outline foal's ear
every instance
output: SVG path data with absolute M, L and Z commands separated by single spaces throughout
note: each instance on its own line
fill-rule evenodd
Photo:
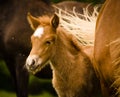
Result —
M 30 25 L 33 30 L 35 30 L 38 26 L 39 24 L 40 26 L 40 22 L 38 18 L 34 17 L 29 13 L 28 12 L 27 18 Z
M 56 29 L 58 27 L 59 23 L 59 18 L 55 13 L 51 20 L 51 24 L 54 29 Z

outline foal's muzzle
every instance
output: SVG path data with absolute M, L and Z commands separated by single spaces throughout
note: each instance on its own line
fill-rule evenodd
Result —
M 38 56 L 34 55 L 30 55 L 30 57 L 29 55 L 26 61 L 26 67 L 29 72 L 36 72 L 37 68 L 38 68 L 40 63 L 41 63 Z

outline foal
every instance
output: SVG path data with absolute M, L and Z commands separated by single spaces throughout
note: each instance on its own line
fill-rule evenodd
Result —
M 29 22 L 31 26 L 35 31 L 31 37 L 32 47 L 32 49 L 26 61 L 26 66 L 28 70 L 34 74 L 39 71 L 44 67 L 45 67 L 48 62 L 49 62 L 53 71 L 53 78 L 52 80 L 53 86 L 55 89 L 59 97 L 97 97 L 100 88 L 99 86 L 99 82 L 97 79 L 90 60 L 86 53 L 85 54 L 86 51 L 80 44 L 76 38 L 72 35 L 66 32 L 63 28 L 59 26 L 59 17 L 56 15 L 55 15 L 51 18 L 47 16 L 39 17 L 41 18 L 36 18 L 32 16 L 29 13 L 28 18 Z

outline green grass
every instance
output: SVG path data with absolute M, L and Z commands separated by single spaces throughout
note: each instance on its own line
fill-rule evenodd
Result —
M 16 94 L 13 92 L 9 92 L 1 90 L 0 93 L 0 97 L 16 97 Z M 51 95 L 51 94 L 47 92 L 43 92 L 42 94 L 33 95 L 29 95 L 29 97 L 53 97 L 53 95 Z
M 42 94 L 36 95 L 31 95 L 28 97 L 53 97 L 53 95 L 52 95 L 47 92 L 43 92 Z
M 13 92 L 9 92 L 2 90 L 0 90 L 0 97 L 16 97 L 16 94 Z

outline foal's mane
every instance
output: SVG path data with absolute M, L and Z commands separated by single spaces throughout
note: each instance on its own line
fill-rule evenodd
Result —
M 59 37 L 60 37 L 62 42 L 67 48 L 68 49 L 70 50 L 72 45 L 72 47 L 73 47 L 78 51 L 82 50 L 81 49 L 81 45 L 74 35 L 73 35 L 70 33 L 65 29 L 62 28 L 64 27 L 59 26 L 57 30 L 57 33 Z M 70 47 L 70 48 L 69 49 L 69 47 Z
M 60 20 L 60 26 L 61 26 L 65 29 L 75 37 L 76 37 L 81 44 L 82 45 L 92 45 L 93 47 L 94 43 L 94 38 L 95 30 L 96 20 L 99 13 L 98 12 L 98 8 L 101 6 L 99 5 L 93 7 L 93 11 L 91 14 L 88 10 L 89 5 L 85 8 L 83 8 L 83 14 L 77 13 L 75 12 L 75 8 L 73 8 L 73 12 L 68 12 L 63 10 L 59 8 L 54 6 L 58 11 L 55 13 L 59 16 Z M 71 14 L 72 13 L 74 14 Z

